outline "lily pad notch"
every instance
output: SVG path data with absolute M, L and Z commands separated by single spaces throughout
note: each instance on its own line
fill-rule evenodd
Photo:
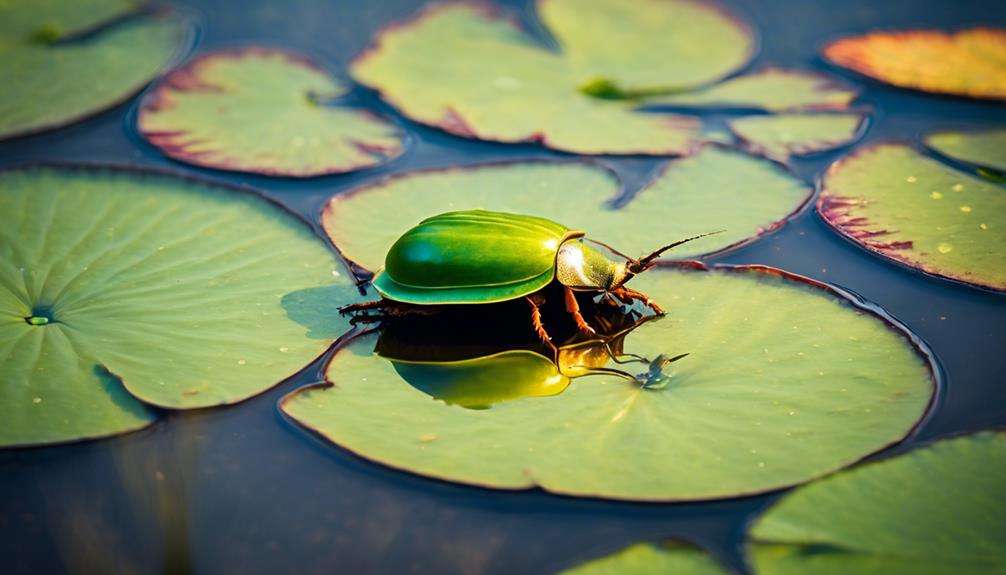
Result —
M 136 116 L 139 134 L 166 155 L 182 162 L 210 168 L 289 177 L 309 177 L 343 173 L 378 166 L 404 153 L 406 134 L 389 120 L 337 99 L 345 98 L 351 89 L 304 55 L 279 48 L 252 45 L 205 53 L 167 74 L 143 98 Z
M 845 360 L 828 365 L 835 381 L 821 380 L 816 392 L 838 400 L 838 404 L 801 395 L 795 387 L 776 383 L 771 393 L 776 400 L 762 415 L 773 429 L 748 427 L 753 433 L 710 439 L 706 418 L 723 410 L 720 424 L 738 419 L 723 398 L 736 383 L 717 382 L 698 362 L 711 353 L 708 341 L 680 369 L 681 382 L 661 391 L 643 390 L 619 378 L 576 380 L 558 396 L 512 400 L 484 412 L 439 403 L 400 379 L 386 360 L 368 352 L 370 341 L 365 335 L 343 343 L 326 365 L 326 383 L 300 388 L 280 399 L 280 410 L 303 428 L 364 459 L 429 478 L 494 489 L 511 490 L 537 489 L 568 496 L 655 502 L 711 500 L 758 494 L 805 482 L 843 468 L 912 434 L 929 412 L 940 380 L 933 356 L 924 343 L 878 309 L 832 286 L 766 266 L 706 266 L 698 262 L 680 262 L 639 278 L 640 288 L 670 307 L 669 321 L 648 322 L 630 334 L 624 350 L 648 356 L 669 344 L 661 337 L 688 338 L 692 330 L 711 323 L 733 330 L 700 306 L 671 296 L 677 289 L 693 295 L 710 281 L 734 302 L 750 303 L 753 286 L 764 285 L 762 306 L 779 297 L 797 297 L 821 311 L 818 293 L 850 307 L 841 316 L 834 338 L 805 333 L 813 344 L 840 346 L 839 354 L 858 353 L 895 362 L 884 375 L 864 376 L 873 383 L 857 381 L 867 373 Z M 790 358 L 794 347 L 762 340 L 743 343 L 754 359 Z M 829 442 L 829 449 L 792 461 L 796 438 L 784 430 Z M 660 420 L 674 427 L 681 437 L 668 439 L 666 432 L 647 428 Z M 593 430 L 570 428 L 572 414 L 592 414 L 581 424 Z M 860 429 L 845 440 L 833 436 L 840 429 Z M 643 437 L 650 439 L 642 460 L 635 454 Z M 712 441 L 715 449 L 697 451 L 694 442 Z M 684 451 L 701 455 L 699 463 L 679 457 Z M 596 450 L 597 432 L 609 449 Z M 395 434 L 387 433 L 390 418 L 394 417 Z M 732 310 L 731 317 L 740 320 L 744 311 Z M 757 390 L 751 401 L 767 401 Z M 474 426 L 480 431 L 477 440 L 469 433 Z M 790 367 L 788 378 L 802 377 Z M 611 467 L 628 471 L 604 474 Z M 736 390 L 746 397 L 753 390 Z M 673 272 L 678 278 L 658 277 Z
M 553 149 L 584 154 L 685 155 L 701 141 L 699 120 L 685 116 L 638 113 L 626 94 L 694 89 L 720 79 L 746 65 L 755 52 L 754 30 L 717 5 L 693 0 L 641 0 L 629 3 L 605 0 L 585 4 L 563 0 L 541 0 L 535 5 L 542 24 L 557 41 L 558 50 L 549 50 L 493 5 L 480 2 L 453 2 L 431 5 L 404 21 L 385 27 L 351 65 L 351 74 L 358 82 L 376 90 L 383 99 L 411 119 L 462 137 L 509 143 L 538 143 Z M 697 53 L 687 45 L 714 37 L 713 48 Z M 456 86 L 451 80 L 462 77 L 466 80 Z
M 327 350 L 335 338 L 310 336 L 308 327 L 290 316 L 282 301 L 292 291 L 325 288 L 330 296 L 348 302 L 360 296 L 342 272 L 341 263 L 301 218 L 249 189 L 178 176 L 166 170 L 86 165 L 24 165 L 0 171 L 0 242 L 0 250 L 11 255 L 0 263 L 0 357 L 6 358 L 0 365 L 0 447 L 35 446 L 98 438 L 132 431 L 153 423 L 158 413 L 150 408 L 189 409 L 232 404 L 261 393 L 298 372 Z

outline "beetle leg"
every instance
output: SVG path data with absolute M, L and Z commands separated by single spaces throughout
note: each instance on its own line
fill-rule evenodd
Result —
M 651 300 L 647 295 L 643 293 L 624 286 L 619 287 L 611 292 L 624 301 L 626 297 L 630 302 L 634 299 L 641 301 L 647 306 L 651 308 L 656 314 L 661 315 L 665 313 L 662 307 Z
M 386 304 L 384 300 L 376 300 L 374 301 L 357 303 L 343 306 L 338 309 L 340 314 L 344 314 L 370 310 L 373 309 L 383 309 Z
M 549 335 L 542 322 L 539 306 L 543 303 L 543 298 L 537 294 L 524 297 L 531 309 L 531 314 L 532 326 L 535 332 L 544 344 L 548 346 L 553 352 L 557 352 L 557 349 L 551 340 L 551 336 Z
M 596 335 L 596 331 L 586 322 L 582 315 L 573 291 L 569 286 L 564 286 L 565 306 L 567 311 L 573 318 L 579 331 L 586 335 Z

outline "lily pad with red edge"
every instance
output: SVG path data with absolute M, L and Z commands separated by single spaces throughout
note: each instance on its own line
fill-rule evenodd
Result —
M 793 114 L 748 116 L 727 121 L 729 129 L 743 144 L 746 149 L 754 153 L 785 163 L 794 155 L 800 156 L 833 150 L 853 143 L 862 137 L 865 131 L 867 119 L 864 115 L 848 113 L 850 114 Z
M 644 323 L 625 337 L 624 351 L 653 358 L 661 354 L 691 353 L 673 366 L 667 386 L 653 390 L 611 375 L 577 377 L 562 393 L 549 397 L 516 398 L 484 410 L 471 410 L 437 401 L 403 380 L 390 361 L 373 353 L 375 338 L 372 334 L 351 341 L 336 353 L 324 371 L 330 384 L 299 389 L 282 399 L 279 407 L 296 422 L 336 444 L 367 459 L 416 474 L 455 482 L 501 489 L 537 488 L 566 495 L 642 501 L 677 501 L 727 498 L 774 490 L 828 474 L 906 437 L 926 412 L 935 390 L 932 360 L 904 330 L 843 293 L 813 281 L 767 267 L 707 268 L 694 264 L 650 271 L 632 280 L 630 286 L 648 294 L 669 312 L 663 319 Z
M 138 130 L 149 141 L 168 155 L 181 161 L 207 167 L 272 175 L 305 177 L 346 172 L 375 166 L 403 152 L 402 134 L 395 126 L 366 111 L 325 102 L 345 94 L 349 89 L 304 56 L 275 48 L 245 47 L 206 54 L 171 72 L 145 97 L 138 114 Z
M 646 575 L 660 573 L 678 575 L 724 575 L 728 572 L 714 559 L 704 551 L 694 546 L 674 541 L 669 541 L 659 545 L 644 543 L 635 544 L 611 555 L 588 561 L 573 568 L 562 571 L 560 575 Z
M 988 99 L 1006 100 L 1006 30 L 988 27 L 973 27 L 951 32 L 927 30 L 879 31 L 863 35 L 844 38 L 829 43 L 823 50 L 824 58 L 834 64 L 891 85 L 933 93 Z
M 1000 431 L 942 440 L 896 457 L 865 464 L 799 488 L 783 497 L 752 524 L 748 554 L 755 574 L 766 575 L 858 573 L 864 575 L 906 573 L 925 575 L 980 575 L 1003 572 L 1006 559 L 1006 504 L 1001 481 L 1006 469 L 1006 435 Z
M 950 131 L 931 134 L 925 137 L 924 142 L 928 148 L 946 157 L 996 172 L 1001 175 L 1006 173 L 1006 130 L 996 130 L 969 132 L 958 132 Z
M 1006 290 L 1006 196 L 1005 188 L 953 169 L 902 144 L 881 144 L 861 149 L 834 163 L 823 177 L 821 194 L 817 204 L 818 213 L 837 231 L 868 250 L 929 274 L 999 291 Z
M 755 44 L 750 28 L 717 6 L 691 0 L 597 0 L 586 4 L 567 0 L 543 0 L 536 5 L 542 21 L 560 45 L 552 51 L 488 4 L 456 2 L 431 6 L 409 20 L 384 29 L 369 48 L 352 63 L 351 72 L 356 81 L 380 91 L 381 97 L 412 119 L 464 137 L 503 142 L 536 142 L 555 149 L 587 154 L 685 154 L 700 141 L 699 122 L 694 118 L 636 112 L 625 98 L 644 93 L 694 88 L 717 80 L 743 66 L 752 56 Z
M 756 72 L 735 77 L 697 91 L 688 91 L 647 98 L 643 103 L 647 105 L 664 105 L 687 108 L 743 109 L 777 112 L 845 110 L 858 95 L 858 90 L 831 77 L 809 71 L 774 68 L 767 68 Z
M 151 424 L 158 414 L 146 405 L 183 409 L 230 404 L 260 393 L 293 374 L 321 354 L 348 325 L 338 314 L 327 314 L 327 330 L 313 329 L 300 319 L 311 306 L 320 314 L 319 298 L 306 298 L 301 294 L 322 289 L 328 301 L 352 302 L 360 296 L 330 249 L 300 219 L 253 193 L 155 172 L 91 167 L 30 167 L 0 172 L 0 379 L 0 447 L 52 444 L 124 433 Z
M 176 12 L 165 9 L 154 11 L 139 11 L 134 3 L 96 0 L 83 3 L 48 0 L 43 2 L 9 2 L 0 8 L 0 75 L 4 80 L 4 88 L 0 95 L 0 139 L 24 135 L 58 127 L 78 121 L 120 103 L 140 89 L 187 49 L 192 33 L 192 24 Z
M 443 212 L 478 208 L 546 217 L 571 228 L 585 231 L 591 238 L 602 241 L 629 255 L 640 256 L 672 241 L 722 229 L 722 233 L 688 243 L 665 256 L 679 258 L 720 251 L 745 242 L 775 228 L 803 206 L 812 193 L 809 187 L 775 164 L 736 151 L 710 146 L 692 156 L 671 161 L 651 183 L 627 199 L 616 176 L 598 165 L 584 162 L 521 162 L 405 173 L 334 196 L 323 210 L 322 223 L 327 234 L 347 259 L 374 272 L 383 265 L 386 253 L 399 236 L 429 216 Z M 617 209 L 610 205 L 616 200 L 621 204 Z

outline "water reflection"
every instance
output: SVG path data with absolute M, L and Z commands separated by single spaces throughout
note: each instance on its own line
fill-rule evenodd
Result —
M 641 324 L 661 318 L 618 306 L 589 302 L 583 309 L 592 315 L 593 324 L 601 327 L 597 335 L 587 340 L 567 325 L 558 330 L 556 340 L 564 342 L 554 351 L 540 342 L 529 329 L 524 308 L 512 309 L 508 305 L 486 306 L 478 310 L 466 309 L 464 318 L 445 317 L 444 313 L 433 317 L 413 317 L 389 322 L 382 326 L 375 349 L 376 354 L 389 360 L 400 377 L 414 387 L 440 401 L 470 409 L 487 409 L 496 404 L 521 398 L 553 396 L 563 392 L 574 378 L 597 374 L 614 375 L 637 382 L 636 371 L 646 370 L 649 360 L 623 350 L 625 337 Z M 636 364 L 626 369 L 625 364 Z

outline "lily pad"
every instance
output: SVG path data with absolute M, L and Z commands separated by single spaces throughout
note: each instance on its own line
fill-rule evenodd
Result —
M 273 48 L 245 47 L 206 54 L 171 72 L 146 96 L 138 114 L 138 126 L 141 134 L 166 154 L 181 161 L 207 167 L 273 175 L 305 177 L 345 172 L 374 166 L 400 154 L 403 149 L 401 135 L 395 127 L 366 111 L 323 103 L 345 94 L 349 89 L 304 56 Z
M 858 95 L 858 91 L 827 76 L 811 72 L 773 68 L 767 68 L 757 72 L 736 77 L 699 91 L 683 92 L 659 96 L 645 100 L 646 105 L 665 105 L 685 107 L 732 109 L 751 109 L 775 112 L 800 111 L 845 110 Z
M 574 568 L 563 571 L 561 575 L 639 575 L 652 574 L 693 575 L 723 575 L 728 572 L 705 552 L 693 546 L 675 542 L 669 542 L 659 545 L 642 543 L 631 546 L 617 553 L 585 563 Z
M 820 214 L 834 229 L 870 251 L 930 274 L 996 290 L 1006 290 L 1006 211 L 1006 189 L 952 169 L 915 151 L 908 146 L 896 144 L 882 144 L 859 150 L 833 164 L 825 175 L 817 208 Z
M 932 366 L 903 331 L 833 290 L 775 269 L 757 267 L 698 270 L 687 266 L 644 273 L 630 284 L 669 309 L 669 317 L 645 323 L 625 336 L 624 351 L 653 358 L 661 354 L 691 352 L 676 364 L 668 386 L 650 389 L 611 375 L 575 378 L 560 395 L 511 399 L 483 411 L 440 403 L 404 381 L 390 361 L 374 353 L 375 336 L 357 338 L 339 351 L 325 370 L 331 385 L 302 388 L 282 399 L 280 408 L 298 423 L 362 457 L 420 475 L 500 489 L 540 488 L 554 493 L 631 500 L 664 501 L 713 499 L 758 493 L 800 483 L 835 470 L 903 438 L 924 414 L 934 391 Z
M 805 155 L 832 150 L 849 145 L 861 138 L 866 129 L 866 117 L 859 114 L 785 114 L 773 116 L 750 116 L 731 120 L 728 124 L 730 129 L 749 151 L 784 163 L 788 161 L 792 155 Z
M 127 3 L 93 1 L 80 4 L 51 0 L 39 3 L 31 2 L 10 2 L 0 9 L 0 76 L 5 79 L 5 87 L 0 96 L 0 139 L 36 132 L 68 124 L 94 114 L 121 102 L 139 90 L 180 54 L 191 34 L 191 25 L 173 12 L 144 13 L 121 19 L 115 19 L 131 14 Z M 82 37 L 65 38 L 75 33 L 88 31 L 97 26 L 101 26 L 96 32 Z
M 755 542 L 749 549 L 756 573 L 765 575 L 784 574 L 854 573 L 865 574 L 910 573 L 924 575 L 1002 573 L 1006 562 L 1006 502 L 1001 482 L 1006 469 L 1006 435 L 1000 432 L 986 432 L 971 436 L 941 441 L 901 456 L 858 467 L 803 487 L 786 496 L 757 520 L 750 533 Z
M 503 142 L 536 142 L 555 149 L 588 154 L 683 154 L 694 148 L 700 137 L 698 120 L 689 117 L 636 113 L 631 102 L 611 100 L 642 92 L 689 89 L 716 80 L 747 63 L 755 46 L 749 29 L 719 8 L 691 0 L 600 0 L 586 4 L 562 0 L 543 0 L 537 5 L 543 21 L 559 43 L 557 52 L 546 48 L 489 5 L 453 2 L 429 8 L 410 20 L 384 29 L 369 50 L 354 60 L 351 71 L 356 80 L 379 91 L 383 98 L 411 119 L 466 137 Z
M 940 154 L 955 160 L 975 165 L 1001 173 L 1006 173 L 1006 130 L 992 130 L 981 132 L 942 132 L 929 135 L 925 139 L 926 146 Z
M 895 86 L 928 92 L 991 99 L 1006 99 L 1006 30 L 984 27 L 974 27 L 950 33 L 933 30 L 881 31 L 840 39 L 829 44 L 823 50 L 824 57 L 832 63 Z
M 290 318 L 282 299 L 307 289 L 327 289 L 331 298 L 347 302 L 356 297 L 350 283 L 331 253 L 302 221 L 254 194 L 162 174 L 130 170 L 38 167 L 0 172 L 0 382 L 0 446 L 47 444 L 104 436 L 143 427 L 155 418 L 143 402 L 170 408 L 192 408 L 233 403 L 259 393 L 302 368 L 330 345 L 334 338 L 310 337 L 305 326 Z
M 614 199 L 624 203 L 620 183 L 612 173 L 596 165 L 582 162 L 525 162 L 417 172 L 394 177 L 332 197 L 321 218 L 329 237 L 348 259 L 373 271 L 383 266 L 385 254 L 400 235 L 433 213 L 479 208 L 541 216 L 587 232 L 589 236 L 631 255 L 644 255 L 664 243 L 720 229 L 725 232 L 692 242 L 672 252 L 673 257 L 686 257 L 720 251 L 745 242 L 778 226 L 805 203 L 811 193 L 807 186 L 772 163 L 718 147 L 708 147 L 693 156 L 671 161 L 657 178 L 617 210 L 609 206 Z

